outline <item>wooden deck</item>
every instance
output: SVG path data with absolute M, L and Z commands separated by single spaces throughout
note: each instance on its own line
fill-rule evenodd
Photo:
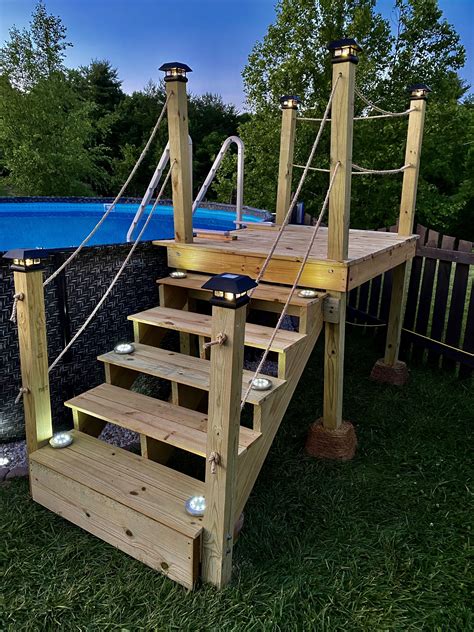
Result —
M 308 262 L 305 267 L 300 285 L 319 289 L 346 292 L 374 277 L 412 258 L 415 254 L 417 235 L 403 236 L 393 233 L 351 229 L 349 236 L 349 258 L 341 263 L 327 258 L 328 229 L 321 228 L 315 240 Z M 153 241 L 155 245 L 166 246 L 168 250 L 168 262 L 171 267 L 210 273 L 236 272 L 256 277 L 275 238 L 278 227 L 270 226 L 259 226 L 255 224 L 245 229 L 232 232 L 238 239 L 226 241 L 218 239 L 196 237 L 191 244 L 176 243 L 173 239 Z M 313 231 L 313 226 L 290 226 L 286 228 L 264 277 L 264 281 L 289 285 L 293 283 Z

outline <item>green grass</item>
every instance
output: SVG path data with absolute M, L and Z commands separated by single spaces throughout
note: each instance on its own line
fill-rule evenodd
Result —
M 371 383 L 368 379 L 371 366 L 380 353 L 373 339 L 351 331 L 348 343 L 345 415 L 356 424 L 359 442 L 357 457 L 350 463 L 319 462 L 302 454 L 307 425 L 320 415 L 322 383 L 320 349 L 316 351 L 300 385 L 246 509 L 246 522 L 234 556 L 233 583 L 220 593 L 207 585 L 191 593 L 30 501 L 25 480 L 1 487 L 2 561 L 6 571 L 1 587 L 0 629 L 17 632 L 21 630 L 136 631 L 273 631 L 394 630 L 465 631 L 474 628 L 474 618 L 468 604 L 473 592 L 468 567 L 471 511 L 470 442 L 474 405 L 472 385 L 445 374 L 425 368 L 413 369 L 410 384 L 402 390 Z

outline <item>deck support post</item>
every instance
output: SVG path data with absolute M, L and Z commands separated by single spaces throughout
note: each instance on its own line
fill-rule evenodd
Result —
M 213 304 L 212 314 L 212 342 L 226 337 L 223 344 L 216 344 L 211 347 L 211 363 L 207 441 L 207 456 L 205 486 L 206 509 L 203 521 L 204 526 L 202 572 L 203 580 L 220 588 L 227 584 L 231 577 L 235 514 L 238 449 L 240 426 L 244 343 L 246 312 L 246 304 L 233 309 Z
M 291 193 L 296 124 L 297 110 L 300 99 L 296 96 L 282 96 L 280 100 L 282 112 L 279 165 L 278 184 L 277 195 L 275 224 L 282 225 L 289 208 L 291 200 Z
M 351 182 L 355 71 L 358 60 L 356 53 L 361 50 L 356 41 L 347 39 L 333 42 L 328 47 L 332 53 L 333 71 L 333 86 L 337 84 L 334 95 L 331 110 L 331 172 L 339 165 L 329 200 L 328 239 L 328 259 L 338 261 L 347 260 L 348 254 Z M 346 292 L 329 294 L 340 300 L 340 304 L 338 322 L 325 322 L 324 389 L 324 402 L 322 422 L 323 429 L 330 433 L 340 429 L 342 422 L 343 381 L 344 361 L 346 305 Z
M 188 110 L 186 86 L 187 80 L 186 73 L 192 71 L 187 65 L 176 62 L 161 65 L 160 70 L 165 71 L 165 83 L 168 100 L 167 111 L 169 138 L 172 191 L 174 218 L 174 225 L 175 241 L 181 243 L 192 243 L 193 239 L 192 220 L 192 179 L 189 147 Z
M 410 109 L 412 110 L 409 115 L 405 159 L 405 165 L 410 164 L 409 168 L 404 170 L 398 228 L 398 235 L 409 236 L 413 231 L 423 132 L 426 104 L 426 97 L 429 90 L 425 85 L 419 84 L 411 87 Z M 405 290 L 407 262 L 405 262 L 393 269 L 393 279 L 384 358 L 379 359 L 374 366 L 370 377 L 376 381 L 401 386 L 405 384 L 408 379 L 408 368 L 404 362 L 398 360 L 403 317 L 403 302 Z
M 46 444 L 53 434 L 48 369 L 48 360 L 43 282 L 43 267 L 40 260 L 48 254 L 37 250 L 27 251 L 14 250 L 7 253 L 3 257 L 13 260 L 11 268 L 14 272 L 15 295 L 20 298 L 17 303 L 17 321 L 22 383 L 25 424 L 27 450 L 29 454 Z

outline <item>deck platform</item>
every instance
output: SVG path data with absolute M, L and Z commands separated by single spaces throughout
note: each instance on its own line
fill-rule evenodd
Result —
M 350 229 L 349 234 L 349 256 L 347 260 L 340 262 L 327 259 L 328 228 L 320 228 L 299 285 L 319 289 L 346 292 L 414 257 L 418 235 L 400 236 L 395 233 Z M 256 277 L 272 245 L 279 227 L 254 224 L 245 229 L 233 231 L 237 239 L 227 241 L 196 237 L 191 244 L 178 243 L 173 240 L 156 240 L 153 244 L 167 247 L 169 267 L 217 274 L 227 272 L 233 272 Z M 313 232 L 313 227 L 290 225 L 286 228 L 264 277 L 264 281 L 289 285 L 293 283 Z

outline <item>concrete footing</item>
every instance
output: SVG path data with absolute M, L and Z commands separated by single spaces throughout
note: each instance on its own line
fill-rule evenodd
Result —
M 308 432 L 305 450 L 308 455 L 318 458 L 346 461 L 350 460 L 354 457 L 357 445 L 357 439 L 355 430 L 353 425 L 347 421 L 343 421 L 340 427 L 336 429 L 328 429 L 324 427 L 321 418 L 310 426 Z
M 383 358 L 380 358 L 375 364 L 371 372 L 370 378 L 378 383 L 389 384 L 397 386 L 403 386 L 407 383 L 409 376 L 409 371 L 405 362 L 398 361 L 393 365 L 388 365 L 385 363 Z

